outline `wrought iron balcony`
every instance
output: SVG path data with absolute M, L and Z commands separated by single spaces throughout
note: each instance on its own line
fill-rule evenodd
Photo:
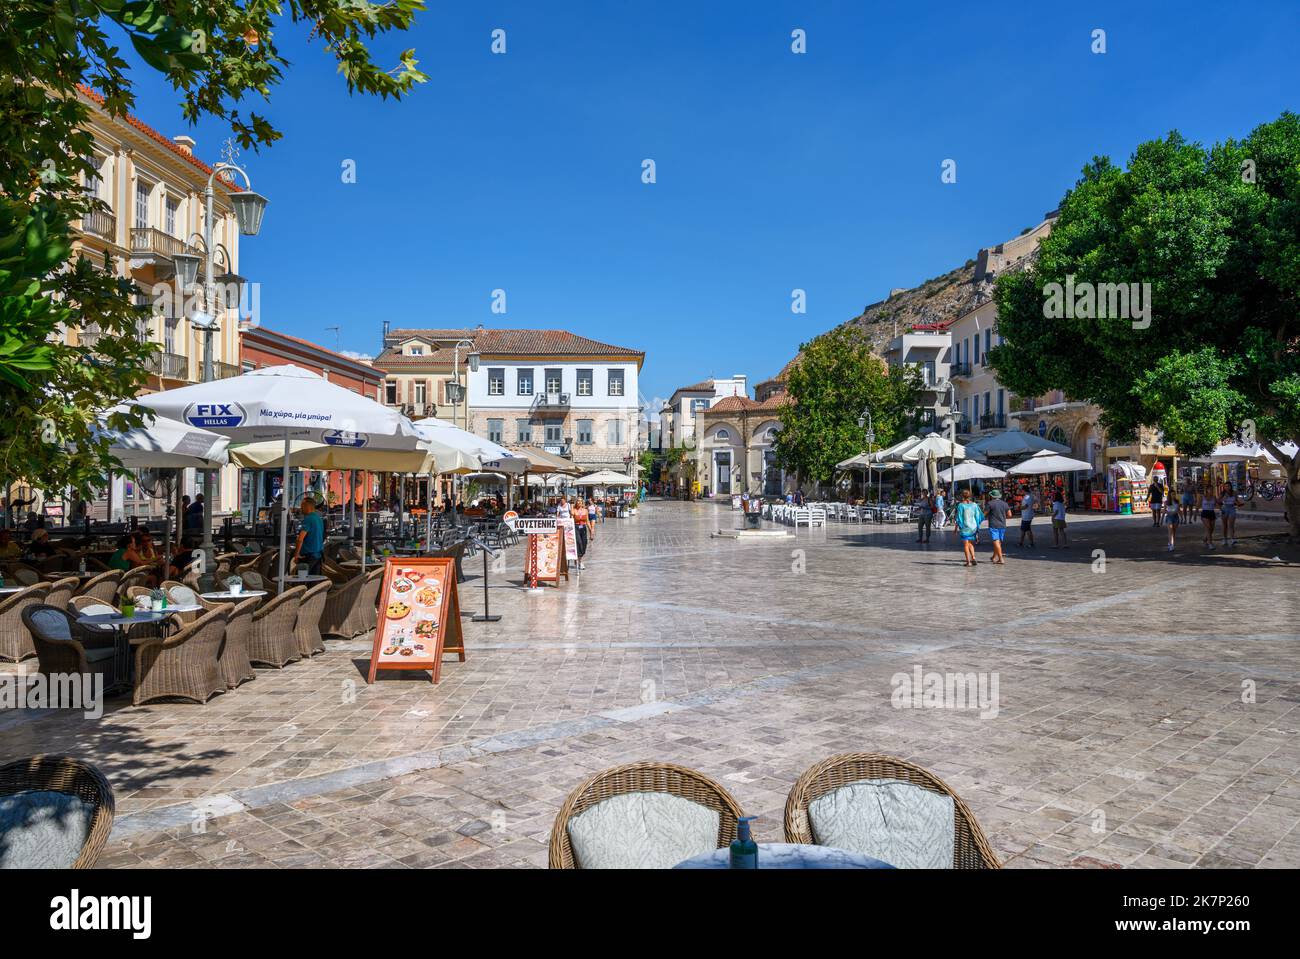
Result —
M 959 362 L 950 364 L 950 377 L 955 378 L 961 377 L 966 378 L 972 376 L 972 370 L 970 362 Z
M 980 416 L 980 429 L 990 429 L 1005 428 L 1007 424 L 1007 416 L 1003 413 L 985 413 Z
M 571 407 L 571 398 L 569 393 L 555 392 L 544 392 L 536 394 L 530 408 L 532 412 L 565 412 Z

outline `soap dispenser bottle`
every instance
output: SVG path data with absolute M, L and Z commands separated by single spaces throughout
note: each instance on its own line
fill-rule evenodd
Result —
M 742 816 L 738 818 L 737 837 L 730 845 L 729 869 L 758 869 L 758 845 L 752 840 L 750 822 L 757 817 L 751 816 Z

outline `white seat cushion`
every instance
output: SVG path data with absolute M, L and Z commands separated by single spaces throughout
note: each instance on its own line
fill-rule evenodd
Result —
M 716 850 L 721 818 L 718 812 L 684 798 L 661 792 L 637 792 L 613 796 L 570 818 L 567 828 L 577 865 L 584 869 L 670 868 L 686 859 Z
M 119 611 L 110 605 L 101 603 L 99 604 L 87 604 L 81 610 L 81 615 L 96 615 L 115 614 Z
M 171 587 L 168 592 L 168 601 L 171 605 L 180 606 L 195 606 L 199 605 L 198 598 L 196 592 L 188 586 L 181 585 Z
M 26 791 L 0 798 L 0 869 L 36 869 L 41 868 L 64 869 L 71 867 L 81 852 L 93 822 L 95 807 L 74 795 L 52 791 Z
M 872 779 L 849 784 L 821 796 L 808 805 L 809 823 L 817 843 L 847 850 L 879 859 L 899 868 L 921 868 L 944 869 L 953 867 L 955 835 L 955 816 L 952 798 L 903 781 L 888 779 Z

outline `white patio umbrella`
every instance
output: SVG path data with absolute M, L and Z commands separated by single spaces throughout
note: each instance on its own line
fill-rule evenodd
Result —
M 903 454 L 915 447 L 920 441 L 920 437 L 913 435 L 887 448 L 876 451 L 868 456 L 871 463 L 894 462 L 901 462 Z
M 626 474 L 622 474 L 608 469 L 595 472 L 573 481 L 574 486 L 595 486 L 606 487 L 617 486 L 622 487 L 636 485 L 637 481 Z
M 965 446 L 967 456 L 984 459 L 991 458 L 1009 458 L 1032 455 L 1043 450 L 1059 453 L 1069 453 L 1071 448 L 1046 439 L 1035 433 L 1021 430 L 1008 430 L 984 436 L 972 441 Z
M 514 474 L 522 474 L 528 466 L 528 460 L 513 453 L 500 445 L 438 418 L 430 417 L 413 422 L 418 433 L 436 452 L 441 448 L 457 451 L 465 465 L 463 471 L 467 473 L 481 471 Z M 457 472 L 461 470 L 448 468 L 439 472 Z
M 226 464 L 229 439 L 219 434 L 155 414 L 150 409 L 144 409 L 145 425 L 117 431 L 108 426 L 105 413 L 92 431 L 96 436 L 108 439 L 111 453 L 127 468 L 216 468 Z M 132 404 L 121 404 L 112 411 L 122 411 Z
M 959 460 L 966 458 L 966 450 L 962 445 L 951 441 L 937 433 L 931 432 L 901 453 L 900 458 L 905 462 L 916 462 L 923 454 L 928 458 L 938 458 Z
M 929 468 L 931 460 L 930 454 L 926 451 L 922 450 L 917 457 L 916 466 L 916 484 L 919 489 L 926 492 L 930 489 Z
M 872 454 L 865 452 L 865 451 L 836 464 L 835 468 L 839 470 L 868 469 L 872 462 Z
M 1090 463 L 1070 458 L 1047 450 L 1043 450 L 1026 460 L 1013 466 L 1007 471 L 1009 475 L 1038 475 L 1085 471 L 1092 471 L 1094 467 Z
M 939 478 L 950 483 L 965 480 L 1004 478 L 1007 474 L 1003 471 L 995 468 L 972 460 L 968 460 L 958 465 L 939 472 Z
M 283 445 L 279 576 L 283 582 L 287 557 L 288 494 L 292 441 L 298 440 L 355 450 L 418 451 L 420 438 L 412 423 L 397 411 L 333 383 L 312 372 L 292 365 L 256 369 L 237 377 L 213 381 L 142 396 L 137 401 L 160 414 L 225 435 L 233 441 L 247 443 L 276 439 Z M 210 547 L 211 527 L 204 517 L 204 548 Z

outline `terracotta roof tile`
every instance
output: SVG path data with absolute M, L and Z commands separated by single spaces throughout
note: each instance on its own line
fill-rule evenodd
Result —
M 715 382 L 712 378 L 693 385 L 680 387 L 675 390 L 674 394 L 686 392 L 712 392 L 715 387 Z
M 778 409 L 789 400 L 782 395 L 778 394 L 770 397 L 764 401 L 760 402 L 748 397 L 734 396 L 727 397 L 705 410 L 700 411 L 701 414 L 722 413 L 730 413 L 748 411 L 773 411 Z
M 608 344 L 562 330 L 508 329 L 504 330 L 481 329 L 398 329 L 389 331 L 388 340 L 423 339 L 427 341 L 466 338 L 472 340 L 478 352 L 493 355 L 566 355 L 589 356 L 625 356 L 644 357 L 643 351 Z
M 129 113 L 113 118 L 124 122 L 151 139 L 178 157 L 194 166 L 207 176 L 213 172 L 212 167 L 195 156 L 182 150 L 180 146 L 138 118 Z M 83 84 L 77 84 L 77 90 L 103 110 L 105 98 L 95 90 Z M 243 188 L 220 174 L 214 179 L 230 192 L 242 192 Z

